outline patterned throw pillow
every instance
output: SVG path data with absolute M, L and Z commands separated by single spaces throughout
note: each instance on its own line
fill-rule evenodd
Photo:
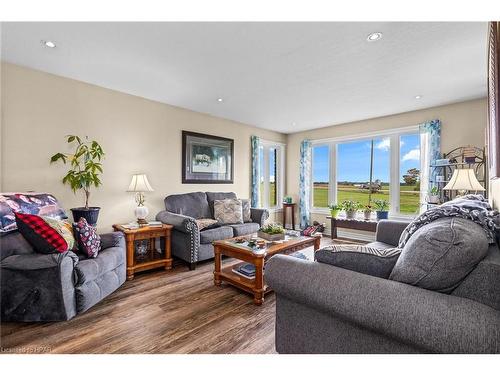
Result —
M 220 225 L 229 224 L 242 224 L 243 222 L 242 202 L 237 199 L 226 199 L 222 200 L 214 200 L 214 217 Z
M 5 232 L 9 232 L 17 229 L 16 220 L 14 212 L 18 212 L 60 219 L 67 219 L 67 216 L 55 197 L 49 194 L 43 193 L 2 193 L 0 196 L 0 233 Z
M 73 227 L 75 238 L 77 241 L 79 250 L 85 254 L 89 258 L 93 258 L 97 257 L 98 253 L 101 249 L 101 241 L 99 236 L 97 233 L 95 228 L 87 223 L 86 219 L 82 217 L 77 223 L 73 223 Z
M 66 226 L 64 221 L 42 216 L 27 214 L 16 212 L 15 216 L 18 229 L 23 236 L 33 247 L 35 251 L 46 254 L 55 253 L 63 253 L 73 248 L 74 242 L 74 238 L 72 233 Z
M 401 253 L 401 249 L 395 248 L 382 249 L 363 245 L 330 245 L 320 249 L 315 252 L 315 260 L 319 262 L 328 264 L 353 271 L 387 279 L 391 273 Z
M 200 219 L 196 219 L 196 222 L 198 227 L 200 231 L 206 229 L 210 229 L 218 225 L 218 221 L 213 219 L 207 218 L 202 218 Z
M 251 215 L 251 211 L 250 206 L 251 208 L 250 201 L 251 200 L 245 199 L 241 199 L 242 205 L 243 220 L 245 223 L 252 222 Z

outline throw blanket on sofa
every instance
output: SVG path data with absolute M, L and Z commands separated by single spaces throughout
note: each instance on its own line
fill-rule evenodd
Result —
M 500 216 L 499 212 L 493 209 L 483 196 L 470 194 L 463 197 L 454 199 L 439 206 L 428 210 L 420 215 L 407 226 L 401 235 L 398 247 L 403 248 L 409 239 L 418 229 L 427 224 L 440 218 L 447 217 L 458 217 L 470 220 L 480 225 L 485 231 L 488 237 L 489 243 L 495 243 L 497 234 L 500 230 Z

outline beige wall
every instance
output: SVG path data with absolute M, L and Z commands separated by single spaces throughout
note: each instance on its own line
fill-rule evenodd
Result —
M 313 140 L 366 133 L 374 131 L 415 125 L 433 119 L 440 119 L 442 123 L 442 152 L 447 152 L 456 147 L 469 144 L 484 148 L 485 140 L 485 132 L 487 121 L 487 99 L 480 99 L 470 101 L 431 108 L 378 118 L 327 127 L 319 129 L 292 134 L 288 136 L 287 145 L 287 195 L 291 195 L 294 200 L 298 200 L 299 181 L 300 142 L 305 139 Z M 324 221 L 325 215 L 313 215 L 313 219 Z
M 238 196 L 244 198 L 250 196 L 250 135 L 257 135 L 265 139 L 286 142 L 286 135 L 269 131 L 125 94 L 77 81 L 5 63 L 2 72 L 3 132 L 1 154 L 2 174 L 1 191 L 47 191 L 56 195 L 67 209 L 83 205 L 82 195 L 75 196 L 60 180 L 65 172 L 64 166 L 49 165 L 49 157 L 56 152 L 67 152 L 64 136 L 68 134 L 88 135 L 101 143 L 106 153 L 104 164 L 103 186 L 94 192 L 90 204 L 102 207 L 99 225 L 100 231 L 109 230 L 112 223 L 125 223 L 134 219 L 133 210 L 135 206 L 133 194 L 126 192 L 132 173 L 146 173 L 155 191 L 147 194 L 146 203 L 150 210 L 151 220 L 163 206 L 163 198 L 170 194 L 194 191 L 235 191 Z M 198 185 L 181 183 L 181 129 L 233 138 L 235 151 L 234 184 Z
M 494 208 L 495 208 L 500 211 L 500 178 L 496 178 L 498 179 L 490 180 L 490 189 L 489 187 L 490 198 Z

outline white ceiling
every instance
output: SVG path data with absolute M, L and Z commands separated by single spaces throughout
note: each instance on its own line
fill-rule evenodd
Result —
M 453 23 L 185 23 L 2 23 L 2 60 L 162 102 L 265 128 L 287 133 L 403 112 L 486 96 L 486 46 L 487 24 L 466 22 Z M 366 42 L 367 35 L 375 31 L 383 32 L 383 38 L 376 42 Z M 39 40 L 54 40 L 58 46 L 53 49 L 45 48 Z M 422 99 L 416 100 L 415 95 L 423 95 Z

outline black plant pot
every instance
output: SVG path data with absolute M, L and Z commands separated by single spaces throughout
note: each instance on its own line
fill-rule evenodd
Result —
M 96 226 L 100 209 L 100 207 L 91 207 L 87 208 L 83 207 L 79 207 L 77 208 L 71 208 L 71 209 L 73 216 L 74 222 L 78 222 L 78 221 L 81 217 L 85 218 L 89 225 Z

